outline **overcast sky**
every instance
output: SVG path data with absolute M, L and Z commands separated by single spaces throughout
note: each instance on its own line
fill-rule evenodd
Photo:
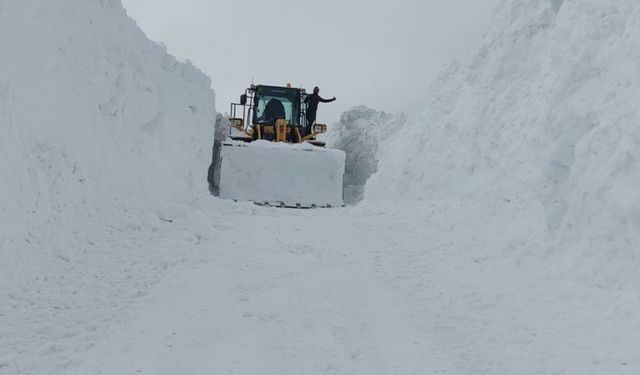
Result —
M 376 109 L 392 112 L 411 111 L 424 101 L 428 85 L 450 60 L 467 58 L 479 47 L 498 0 L 405 0 L 383 1 L 361 0 L 326 0 L 314 1 L 292 0 L 123 0 L 125 8 L 152 40 L 164 42 L 170 52 L 182 60 L 189 59 L 211 77 L 216 94 L 216 108 L 221 112 L 228 112 L 230 100 L 237 101 L 239 96 L 250 83 L 283 85 L 289 82 L 309 89 L 316 85 L 321 87 L 321 96 L 338 98 L 338 102 L 322 105 L 319 110 L 318 121 L 331 123 L 337 120 L 342 112 L 353 106 L 363 104 Z

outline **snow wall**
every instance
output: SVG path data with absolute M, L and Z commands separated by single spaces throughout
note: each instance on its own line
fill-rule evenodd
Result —
M 346 154 L 346 163 L 344 179 L 344 199 L 346 204 L 356 204 L 363 199 L 364 189 L 368 180 L 377 170 L 379 144 L 400 128 L 406 119 L 404 115 L 393 115 L 371 109 L 364 106 L 357 106 L 342 114 L 339 122 L 329 129 L 327 136 L 328 147 L 343 150 Z
M 81 273 L 83 259 L 96 258 L 107 249 L 130 252 L 133 242 L 119 235 L 124 229 L 137 231 L 152 228 L 158 220 L 158 209 L 190 199 L 194 191 L 207 190 L 205 174 L 211 157 L 211 143 L 215 119 L 214 98 L 209 79 L 192 65 L 179 62 L 158 45 L 150 41 L 126 14 L 119 0 L 0 0 L 0 155 L 0 285 L 18 288 L 23 279 L 47 281 L 47 274 L 60 275 Z M 47 272 L 38 271 L 45 263 Z M 29 291 L 22 289 L 21 297 Z
M 366 202 L 404 200 L 412 202 L 454 198 L 476 208 L 469 211 L 474 223 L 502 220 L 506 225 L 494 234 L 536 253 L 564 253 L 567 268 L 581 268 L 587 280 L 609 288 L 631 283 L 640 286 L 640 188 L 640 4 L 634 0 L 508 0 L 503 2 L 481 49 L 468 65 L 454 64 L 444 71 L 432 88 L 433 96 L 423 110 L 411 115 L 403 128 L 380 147 L 378 173 L 371 178 L 366 190 Z M 540 246 L 532 246 L 534 241 L 544 241 Z

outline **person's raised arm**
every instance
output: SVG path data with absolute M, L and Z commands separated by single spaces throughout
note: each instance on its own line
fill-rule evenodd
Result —
M 320 101 L 324 103 L 327 103 L 332 102 L 336 100 L 335 96 L 331 99 L 324 99 L 321 97 L 319 97 Z

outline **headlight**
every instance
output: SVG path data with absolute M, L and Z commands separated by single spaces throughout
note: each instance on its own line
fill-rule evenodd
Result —
M 231 126 L 241 128 L 243 128 L 243 119 L 239 118 L 231 118 L 229 119 Z
M 324 124 L 315 124 L 313 127 L 313 132 L 316 133 L 325 133 L 327 130 L 327 126 Z

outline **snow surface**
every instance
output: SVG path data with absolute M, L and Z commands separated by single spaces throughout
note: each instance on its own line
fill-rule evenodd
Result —
M 0 167 L 0 327 L 0 373 L 65 373 L 69 357 L 93 346 L 94 336 L 105 331 L 120 314 L 115 306 L 125 306 L 138 292 L 133 289 L 148 284 L 154 277 L 146 273 L 178 261 L 182 256 L 168 251 L 176 247 L 175 237 L 159 230 L 169 214 L 191 200 L 195 191 L 207 191 L 201 177 L 210 162 L 211 136 L 215 119 L 214 98 L 209 79 L 191 65 L 179 63 L 159 46 L 150 42 L 127 16 L 119 1 L 26 0 L 1 2 L 0 7 Z
M 406 121 L 405 115 L 391 115 L 362 106 L 357 106 L 342 114 L 340 120 L 334 127 L 330 127 L 327 136 L 328 147 L 346 151 L 346 164 L 344 180 L 344 198 L 346 204 L 356 204 L 363 199 L 365 186 L 369 178 L 377 171 L 379 144 L 396 132 Z
M 380 170 L 368 187 L 367 196 L 373 201 L 400 197 L 418 200 L 431 200 L 453 195 L 490 205 L 502 200 L 514 203 L 513 214 L 523 211 L 518 204 L 541 211 L 537 222 L 544 223 L 545 251 L 565 256 L 563 264 L 569 271 L 582 270 L 584 281 L 610 288 L 629 286 L 640 289 L 640 230 L 640 191 L 635 187 L 640 178 L 640 101 L 640 9 L 635 1 L 513 1 L 504 2 L 484 45 L 468 67 L 452 65 L 433 86 L 434 96 L 423 111 L 413 114 L 400 132 L 382 148 Z
M 0 213 L 0 374 L 640 374 L 640 319 L 638 183 L 638 128 L 640 8 L 633 0 L 505 0 L 484 45 L 469 66 L 453 65 L 432 88 L 434 95 L 423 111 L 409 115 L 405 124 L 387 140 L 375 138 L 377 171 L 367 183 L 364 200 L 356 207 L 328 210 L 280 210 L 211 198 L 205 181 L 216 117 L 209 80 L 189 64 L 181 64 L 145 38 L 116 1 L 48 0 L 0 1 L 0 49 L 5 53 L 0 61 Z

